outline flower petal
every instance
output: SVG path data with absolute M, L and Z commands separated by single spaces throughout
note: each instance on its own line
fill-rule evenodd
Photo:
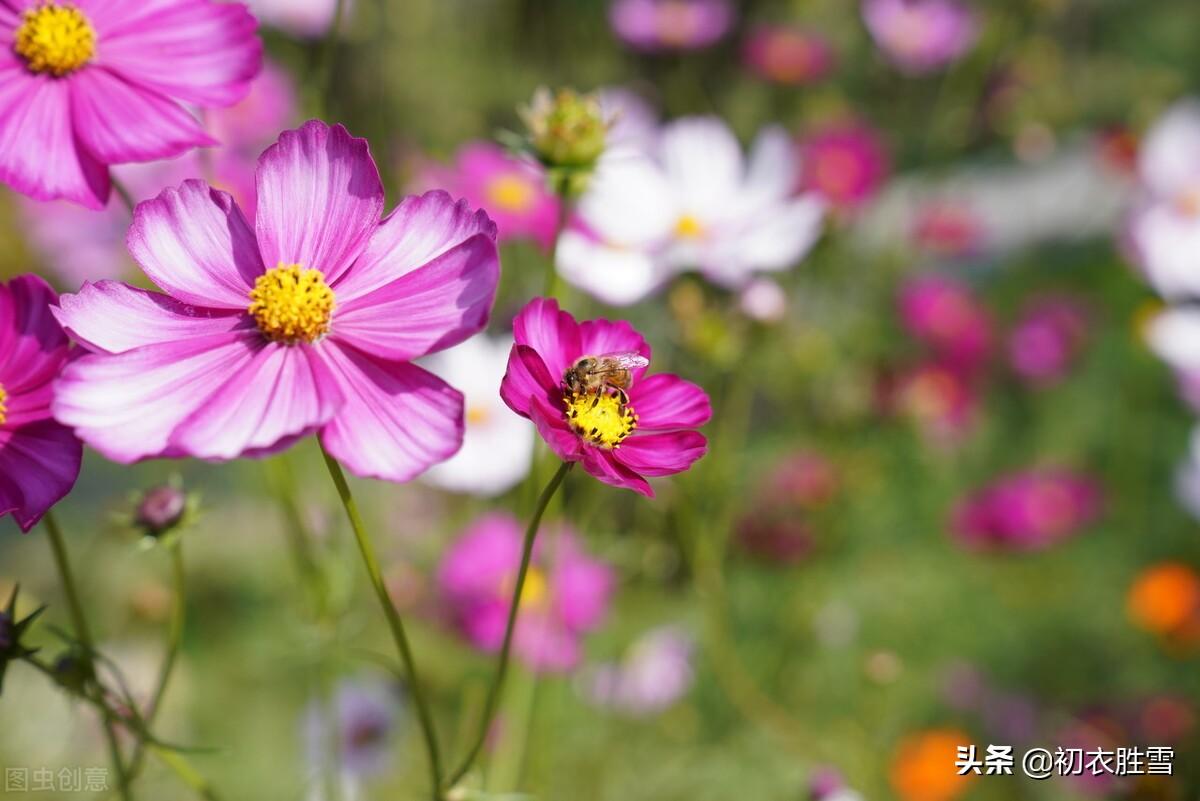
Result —
M 684 471 L 707 452 L 707 439 L 697 431 L 679 431 L 675 432 L 636 435 L 628 438 L 613 452 L 617 460 L 637 473 L 648 476 L 667 476 Z
M 37 523 L 45 512 L 72 489 L 80 471 L 82 444 L 69 429 L 51 420 L 44 420 L 14 430 L 0 429 L 0 516 L 12 513 L 22 531 L 27 532 Z
M 362 350 L 389 360 L 405 361 L 458 344 L 484 328 L 490 312 L 499 278 L 499 259 L 494 239 L 479 233 L 434 260 L 387 285 L 339 306 L 334 318 L 333 336 Z
M 605 303 L 622 306 L 634 304 L 652 293 L 670 278 L 670 273 L 662 260 L 657 260 L 646 250 L 607 245 L 580 231 L 568 230 L 561 235 L 556 252 L 556 270 L 570 283 Z
M 745 174 L 741 147 L 733 133 L 723 121 L 714 117 L 690 117 L 676 120 L 663 127 L 658 146 L 658 155 L 666 175 L 684 210 L 702 220 L 720 220 L 728 208 L 731 199 L 737 196 Z
M 170 440 L 171 448 L 198 458 L 228 460 L 249 453 L 270 451 L 278 444 L 312 432 L 330 420 L 344 403 L 344 398 L 336 380 L 318 352 L 311 346 L 269 344 L 262 348 L 172 432 Z
M 638 430 L 666 430 L 698 427 L 708 422 L 713 414 L 709 397 L 699 386 L 671 374 L 655 374 L 635 383 L 630 390 L 630 401 L 638 415 Z
M 588 446 L 583 448 L 582 462 L 585 470 L 591 475 L 604 483 L 620 488 L 630 489 L 649 498 L 654 498 L 654 491 L 646 480 L 617 459 L 614 451 L 604 450 Z
M 514 339 L 517 344 L 532 347 L 542 359 L 550 375 L 559 382 L 569 366 L 584 354 L 580 338 L 580 327 L 569 313 L 560 310 L 556 299 L 535 298 L 520 311 L 513 322 Z
M 86 282 L 77 293 L 61 295 L 58 307 L 52 308 L 55 318 L 74 339 L 94 351 L 117 353 L 148 345 L 232 331 L 247 324 L 248 318 L 241 312 L 194 307 L 177 301 L 165 294 L 139 289 L 117 281 L 106 280 L 96 283 Z
M 447 459 L 459 449 L 463 436 L 463 399 L 460 393 L 426 370 L 408 363 L 388 362 L 350 348 L 334 340 L 321 352 L 341 386 L 347 402 L 320 434 L 324 448 L 356 475 L 398 482 L 409 481 L 433 464 Z
M 154 91 L 133 85 L 102 68 L 82 70 L 70 80 L 71 114 L 76 135 L 85 148 L 100 161 L 109 164 L 162 159 L 176 156 L 194 147 L 218 144 L 206 134 L 195 118 L 174 101 Z
M 27 274 L 15 278 L 6 284 L 0 283 L 0 383 L 10 395 L 9 405 L 11 410 L 17 401 L 16 397 L 48 384 L 56 375 L 66 355 L 69 340 L 51 315 L 56 296 L 52 288 L 38 276 Z
M 110 68 L 130 80 L 185 102 L 203 106 L 229 106 L 241 100 L 248 93 L 250 83 L 260 70 L 262 61 L 262 45 L 256 34 L 257 22 L 242 3 L 221 3 L 208 0 L 77 0 L 95 28 L 100 43 L 94 64 Z
M 433 191 L 419 196 L 407 196 L 388 217 L 375 229 L 364 253 L 333 287 L 340 302 L 350 301 L 391 283 L 438 259 L 444 254 L 478 235 L 496 240 L 496 227 L 482 210 L 472 211 L 464 199 L 456 203 L 447 192 Z
M 593 450 L 585 447 L 579 437 L 569 428 L 561 411 L 555 408 L 546 399 L 534 396 L 530 405 L 529 417 L 534 422 L 539 434 L 555 454 L 564 461 L 579 461 L 585 458 L 586 451 Z
M 110 190 L 108 169 L 79 146 L 71 122 L 69 81 L 29 75 L 20 64 L 9 62 L 0 67 L 0 180 L 36 200 L 67 199 L 98 211 L 106 206 Z
M 191 179 L 176 188 L 167 188 L 154 199 L 137 204 L 127 239 L 129 252 L 153 282 L 177 300 L 200 307 L 246 310 L 254 280 L 264 271 L 255 244 L 254 235 L 237 205 L 229 194 L 211 188 L 202 181 Z
M 558 383 L 551 377 L 540 355 L 531 347 L 524 345 L 514 345 L 510 352 L 507 369 L 500 386 L 500 396 L 513 411 L 524 417 L 530 417 L 532 398 L 543 398 L 549 405 L 557 391 Z
M 352 137 L 342 125 L 331 126 L 313 119 L 298 129 L 282 132 L 277 142 L 260 155 L 257 171 L 257 211 L 256 228 L 262 261 L 271 268 L 279 264 L 296 264 L 324 272 L 326 282 L 333 286 L 365 249 L 373 233 L 379 228 L 385 193 L 365 139 Z
M 148 457 L 188 455 L 170 448 L 171 435 L 179 425 L 208 401 L 230 378 L 246 367 L 265 346 L 261 337 L 256 335 L 216 334 L 134 349 L 120 354 L 91 354 L 70 362 L 57 383 L 53 411 L 57 420 L 76 429 L 76 434 L 110 460 L 127 464 Z

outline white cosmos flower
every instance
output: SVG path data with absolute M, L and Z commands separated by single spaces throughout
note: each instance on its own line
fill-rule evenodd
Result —
M 780 271 L 793 266 L 812 246 L 820 235 L 824 207 L 814 194 L 797 196 L 793 190 L 798 170 L 796 150 L 785 131 L 775 126 L 760 133 L 747 159 L 731 130 L 717 118 L 685 118 L 665 125 L 647 152 L 623 148 L 606 153 L 578 207 L 578 224 L 563 234 L 557 248 L 557 268 L 566 280 L 606 302 L 621 305 L 637 302 L 681 270 L 697 269 L 713 282 L 730 287 L 744 286 L 756 272 Z
M 1128 239 L 1149 281 L 1161 294 L 1170 299 L 1200 296 L 1200 101 L 1189 99 L 1177 103 L 1156 123 L 1147 135 L 1139 155 L 1140 195 L 1126 222 Z
M 530 471 L 536 434 L 530 422 L 512 413 L 500 398 L 499 390 L 512 344 L 512 338 L 499 339 L 478 335 L 455 347 L 437 354 L 423 361 L 424 366 L 460 390 L 465 397 L 465 428 L 462 448 L 450 459 L 433 467 L 423 474 L 423 481 L 443 489 L 485 496 L 499 495 L 521 481 Z

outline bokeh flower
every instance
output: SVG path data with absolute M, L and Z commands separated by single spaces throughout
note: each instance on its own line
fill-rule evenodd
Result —
M 1200 642 L 1200 574 L 1188 564 L 1169 560 L 1144 568 L 1135 579 L 1128 590 L 1126 605 L 1129 616 L 1136 625 L 1154 634 L 1168 638 Z
M 501 147 L 492 143 L 480 141 L 467 144 L 459 151 L 453 167 L 431 166 L 422 170 L 415 181 L 420 189 L 443 189 L 486 211 L 495 222 L 500 242 L 530 239 L 546 249 L 553 245 L 559 214 L 559 201 L 548 189 L 545 169 L 540 164 L 511 154 Z
M 905 73 L 922 74 L 934 71 L 958 59 L 973 46 L 978 35 L 978 23 L 972 10 L 959 0 L 864 0 L 862 8 L 864 22 L 875 43 L 892 64 Z
M 970 745 L 974 740 L 966 733 L 958 729 L 938 728 L 915 732 L 903 738 L 897 746 L 891 762 L 890 781 L 892 788 L 902 801 L 954 801 L 969 787 L 972 775 L 959 775 L 955 765 L 958 747 Z
M 820 81 L 832 71 L 836 63 L 836 54 L 830 41 L 816 32 L 799 27 L 779 25 L 762 25 L 754 28 L 748 33 L 742 49 L 743 62 L 757 75 L 770 82 L 791 86 L 807 85 Z
M 980 403 L 979 392 L 971 378 L 959 367 L 934 360 L 927 360 L 905 369 L 894 375 L 885 376 L 881 386 L 883 403 L 887 410 L 910 419 L 932 440 L 941 444 L 954 444 L 970 431 L 976 419 Z
M 609 20 L 614 33 L 630 47 L 647 52 L 702 49 L 716 43 L 728 32 L 734 22 L 734 8 L 729 0 L 613 0 L 609 9 Z
M 696 430 L 712 417 L 708 395 L 699 387 L 672 374 L 644 375 L 646 367 L 630 367 L 631 382 L 627 390 L 600 389 L 580 391 L 567 385 L 567 371 L 583 357 L 616 354 L 639 355 L 648 362 L 652 353 L 644 338 L 627 323 L 600 319 L 578 323 L 553 300 L 538 298 L 526 305 L 514 320 L 514 343 L 499 394 L 513 411 L 534 421 L 542 438 L 563 462 L 581 462 L 585 470 L 602 482 L 653 497 L 654 493 L 646 477 L 671 475 L 686 470 L 707 451 L 707 439 Z
M 583 694 L 595 704 L 630 716 L 647 716 L 659 713 L 676 703 L 690 690 L 695 678 L 692 661 L 695 648 L 693 638 L 682 628 L 676 625 L 665 625 L 647 631 L 636 640 L 619 662 L 600 663 L 592 667 L 583 678 Z
M 337 686 L 332 698 L 327 702 L 313 700 L 305 716 L 303 729 L 306 757 L 311 765 L 326 764 L 332 741 L 338 744 L 337 766 L 345 778 L 356 781 L 384 774 L 391 765 L 402 707 L 396 688 L 390 684 L 376 679 L 343 679 Z
M 511 337 L 494 339 L 481 334 L 424 361 L 424 366 L 462 392 L 465 400 L 465 424 L 462 448 L 451 458 L 430 468 L 422 477 L 425 482 L 447 490 L 485 496 L 496 496 L 513 487 L 529 473 L 534 453 L 535 431 L 530 422 L 511 414 L 497 392 L 503 378 L 512 344 Z
M 614 152 L 601 159 L 589 189 L 579 201 L 577 219 L 558 244 L 557 267 L 565 279 L 603 301 L 624 306 L 642 299 L 683 269 L 698 269 L 713 282 L 734 288 L 745 285 L 755 273 L 779 271 L 793 267 L 817 241 L 821 231 L 824 206 L 813 194 L 795 194 L 792 180 L 798 169 L 795 149 L 782 129 L 769 128 L 760 133 L 747 159 L 729 127 L 717 118 L 686 118 L 664 125 L 651 153 Z
M 93 209 L 103 209 L 110 194 L 109 165 L 175 157 L 195 147 L 217 144 L 185 106 L 206 108 L 231 105 L 243 97 L 260 67 L 261 51 L 254 19 L 242 3 L 219 3 L 208 0 L 166 0 L 154 4 L 85 0 L 69 3 L 52 0 L 21 0 L 0 7 L 0 39 L 12 43 L 3 62 L 7 91 L 0 106 L 0 180 L 37 200 L 67 199 Z
M 68 358 L 69 340 L 51 314 L 51 305 L 57 300 L 54 291 L 40 278 L 26 274 L 0 285 L 0 516 L 12 515 L 23 532 L 28 532 L 50 508 L 72 489 L 80 471 L 82 446 L 70 430 L 56 422 L 50 413 L 55 381 Z
M 890 158 L 883 140 L 873 129 L 860 122 L 836 122 L 821 127 L 808 134 L 801 142 L 799 182 L 803 190 L 816 193 L 832 206 L 843 212 L 853 212 L 876 196 L 890 173 Z
M 1054 383 L 1064 377 L 1078 355 L 1088 335 L 1088 313 L 1082 303 L 1073 297 L 1062 295 L 1046 295 L 1032 298 L 1008 335 L 1007 350 L 1009 365 L 1018 376 L 1032 383 L 1043 385 Z
M 315 39 L 325 36 L 334 22 L 339 0 L 247 0 L 256 15 L 266 24 L 300 38 Z M 343 7 L 342 14 L 348 17 L 354 8 L 355 0 L 342 0 Z
M 928 347 L 940 360 L 967 372 L 974 372 L 984 364 L 990 352 L 993 337 L 991 317 L 967 285 L 946 276 L 935 274 L 927 274 L 910 279 L 901 287 L 898 303 L 901 322 L 910 334 Z
M 954 510 L 952 525 L 954 534 L 964 545 L 974 548 L 1019 551 L 1041 550 L 1078 533 L 1100 515 L 1103 494 L 1096 482 L 1089 477 L 1065 470 L 1044 468 L 1014 473 L 1001 477 L 964 499 Z
M 925 204 L 917 211 L 913 222 L 912 233 L 914 244 L 922 251 L 938 258 L 957 260 L 969 259 L 978 255 L 984 247 L 986 234 L 984 221 L 964 202 L 937 201 Z
M 563 528 L 546 532 L 537 542 L 521 596 L 513 642 L 515 656 L 533 671 L 558 672 L 574 669 L 581 660 L 584 635 L 602 625 L 616 581 L 609 566 L 587 554 L 571 531 Z M 522 529 L 517 520 L 505 514 L 490 514 L 476 521 L 448 550 L 439 569 L 438 581 L 457 626 L 476 647 L 488 652 L 499 651 L 503 642 L 509 607 L 521 559 Z
M 145 458 L 189 456 L 216 461 L 276 452 L 308 434 L 318 433 L 326 450 L 358 475 L 404 482 L 458 450 L 463 432 L 461 393 L 410 361 L 467 339 L 486 324 L 499 275 L 494 226 L 487 217 L 439 192 L 407 198 L 381 222 L 384 192 L 365 141 L 351 137 L 344 128 L 313 121 L 286 133 L 260 157 L 257 176 L 258 209 L 253 230 L 230 195 L 193 180 L 139 205 L 128 237 L 131 254 L 164 295 L 109 281 L 85 285 L 77 295 L 63 295 L 56 313 L 63 326 L 93 353 L 72 362 L 59 382 L 54 415 L 107 457 L 124 464 Z

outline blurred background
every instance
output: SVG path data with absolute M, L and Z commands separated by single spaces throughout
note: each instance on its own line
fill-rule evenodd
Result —
M 1146 197 L 1145 134 L 1200 82 L 1200 8 L 1191 0 L 791 0 L 352 0 L 337 31 L 330 0 L 256 0 L 270 61 L 251 99 L 208 120 L 229 147 L 172 162 L 116 170 L 135 198 L 200 174 L 252 204 L 252 159 L 285 128 L 317 115 L 369 139 L 393 204 L 407 193 L 439 185 L 493 211 L 504 238 L 502 284 L 486 343 L 430 366 L 468 392 L 469 421 L 492 433 L 472 462 L 405 486 L 353 481 L 412 637 L 446 750 L 464 751 L 494 662 L 475 642 L 448 575 L 491 558 L 469 544 L 518 532 L 551 468 L 530 430 L 495 399 L 513 315 L 542 288 L 554 228 L 520 217 L 546 189 L 537 168 L 493 145 L 540 86 L 602 90 L 647 131 L 686 115 L 719 116 L 746 147 L 765 126 L 781 125 L 796 152 L 794 190 L 818 194 L 827 208 L 819 242 L 791 269 L 729 287 L 682 270 L 629 305 L 614 308 L 569 282 L 561 297 L 577 318 L 628 318 L 654 346 L 654 367 L 698 382 L 713 398 L 709 456 L 644 499 L 573 473 L 549 513 L 539 586 L 521 602 L 562 628 L 572 647 L 560 665 L 518 659 L 471 793 L 581 801 L 617 799 L 1187 799 L 1199 798 L 1200 569 L 1200 485 L 1190 467 L 1188 375 L 1161 363 L 1146 341 L 1162 302 L 1148 280 L 1133 215 Z M 122 469 L 88 453 L 77 489 L 59 508 L 102 650 L 139 700 L 152 690 L 172 614 L 172 559 L 148 531 L 143 492 L 167 484 L 193 496 L 180 532 L 187 589 L 181 660 L 155 728 L 232 799 L 424 798 L 427 774 L 411 701 L 392 669 L 391 645 L 316 447 L 307 442 L 278 458 L 218 465 L 159 461 Z M 0 275 L 36 270 L 64 292 L 105 276 L 142 282 L 121 246 L 129 214 L 118 199 L 102 214 L 4 193 L 0 198 Z M 95 716 L 20 664 L 9 670 L 0 702 L 0 766 L 50 770 L 106 764 Z M 1019 757 L 1028 748 L 1173 747 L 1172 777 L 955 776 L 955 745 L 1011 744 Z M 53 659 L 68 621 L 40 530 L 24 535 L 0 521 L 0 596 L 20 581 L 22 610 L 50 604 L 32 639 Z M 164 801 L 192 797 L 157 761 L 149 760 L 139 795 Z

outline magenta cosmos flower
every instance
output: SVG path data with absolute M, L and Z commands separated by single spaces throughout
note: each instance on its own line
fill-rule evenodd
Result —
M 1090 477 L 1059 469 L 1035 469 L 1001 477 L 964 500 L 953 512 L 953 529 L 960 542 L 970 547 L 1022 551 L 1043 549 L 1074 534 L 1098 517 L 1101 507 L 1101 490 Z
M 930 348 L 941 359 L 960 370 L 970 373 L 976 372 L 986 363 L 992 347 L 993 329 L 990 315 L 968 286 L 954 279 L 936 274 L 926 274 L 908 280 L 900 290 L 898 304 L 901 321 L 909 333 Z
M 70 430 L 57 423 L 50 414 L 54 383 L 68 357 L 69 340 L 51 314 L 51 305 L 56 299 L 54 291 L 39 277 L 27 274 L 0 286 L 0 516 L 12 514 L 22 531 L 29 531 L 49 508 L 69 492 L 79 475 L 82 446 Z
M 575 667 L 582 657 L 582 636 L 600 625 L 606 615 L 615 582 L 611 568 L 587 555 L 571 531 L 561 530 L 538 539 L 520 600 L 513 643 L 517 657 L 534 671 L 564 671 Z M 439 584 L 458 627 L 474 645 L 491 653 L 502 647 L 512 592 L 520 565 L 523 535 L 519 522 L 506 514 L 492 514 L 479 519 L 448 551 L 439 571 Z
M 286 133 L 260 157 L 257 173 L 258 208 L 253 229 L 229 195 L 192 180 L 137 206 L 127 243 L 135 260 L 165 294 L 108 281 L 87 285 L 77 294 L 63 296 L 56 315 L 68 332 L 94 352 L 71 363 L 60 380 L 54 415 L 103 454 L 121 463 L 162 456 L 223 460 L 278 451 L 304 435 L 317 431 L 325 448 L 358 475 L 403 482 L 456 452 L 463 434 L 462 394 L 409 360 L 457 344 L 485 325 L 499 276 L 494 226 L 486 215 L 437 192 L 406 199 L 380 222 L 385 194 L 365 140 L 351 137 L 344 128 L 313 121 Z
M 0 85 L 0 180 L 39 200 L 65 198 L 95 209 L 103 209 L 110 193 L 109 165 L 171 158 L 194 147 L 217 144 L 184 106 L 213 107 L 232 105 L 244 96 L 261 63 L 261 44 L 256 35 L 256 21 L 243 5 L 202 0 L 72 0 L 3 0 L 0 4 Z
M 837 122 L 825 126 L 808 135 L 801 144 L 801 174 L 799 178 L 801 189 L 817 192 L 830 204 L 839 210 L 852 211 L 874 198 L 885 182 L 890 172 L 890 158 L 882 138 L 871 128 L 858 122 Z
M 793 86 L 810 84 L 822 80 L 832 71 L 836 62 L 836 54 L 830 41 L 818 33 L 803 28 L 778 25 L 763 25 L 752 29 L 743 44 L 742 57 L 746 66 L 763 79 L 775 83 Z
M 581 462 L 588 473 L 612 486 L 631 489 L 649 497 L 655 495 L 645 477 L 670 475 L 686 470 L 707 451 L 707 439 L 694 429 L 710 420 L 711 408 L 707 394 L 694 384 L 667 373 L 643 378 L 645 367 L 633 367 L 627 393 L 604 386 L 597 391 L 569 388 L 566 374 L 581 358 L 633 354 L 649 362 L 651 349 L 642 336 L 627 323 L 601 319 L 578 323 L 553 300 L 538 298 L 530 302 L 514 319 L 514 344 L 500 392 L 507 405 L 520 415 L 532 420 L 555 454 L 566 462 Z

